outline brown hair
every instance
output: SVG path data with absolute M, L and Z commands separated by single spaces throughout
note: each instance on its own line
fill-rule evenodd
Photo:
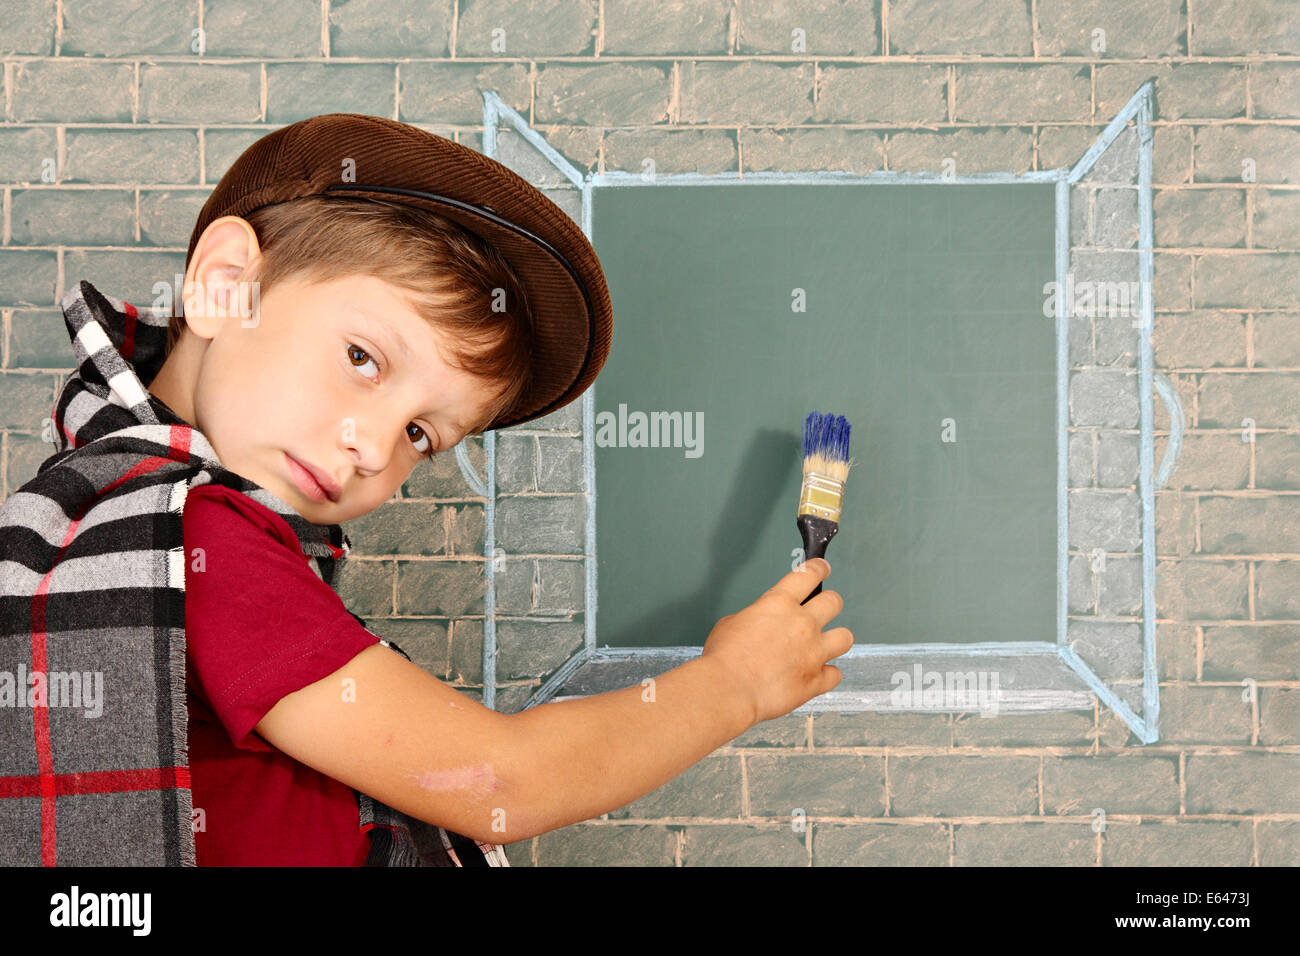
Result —
M 405 290 L 414 311 L 457 343 L 447 361 L 484 379 L 498 394 L 485 419 L 471 425 L 470 433 L 477 435 L 503 414 L 513 412 L 526 391 L 530 374 L 532 317 L 524 287 L 499 250 L 487 240 L 434 213 L 391 202 L 353 197 L 313 196 L 263 207 L 243 216 L 258 237 L 261 253 L 250 265 L 244 281 L 257 281 L 260 297 L 280 282 L 300 278 L 322 281 L 358 274 L 377 277 Z M 168 355 L 184 328 L 184 316 L 172 315 L 165 348 Z M 505 311 L 493 311 L 503 292 Z

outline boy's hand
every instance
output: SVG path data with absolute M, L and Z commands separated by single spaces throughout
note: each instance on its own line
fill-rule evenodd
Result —
M 781 716 L 836 686 L 842 678 L 842 671 L 826 662 L 845 653 L 854 644 L 850 630 L 844 626 L 823 632 L 823 628 L 844 606 L 839 593 L 825 589 L 805 605 L 800 603 L 829 574 L 830 565 L 818 557 L 789 572 L 750 606 L 720 619 L 708 636 L 701 655 L 720 662 L 739 687 L 747 688 L 753 698 L 755 723 Z

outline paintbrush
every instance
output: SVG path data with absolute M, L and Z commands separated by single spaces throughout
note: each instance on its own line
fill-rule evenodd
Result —
M 805 420 L 803 440 L 803 475 L 797 515 L 797 525 L 803 538 L 804 560 L 825 556 L 827 545 L 838 530 L 846 480 L 853 461 L 849 457 L 850 425 L 844 417 L 813 411 Z M 821 581 L 801 604 L 821 593 L 822 586 Z

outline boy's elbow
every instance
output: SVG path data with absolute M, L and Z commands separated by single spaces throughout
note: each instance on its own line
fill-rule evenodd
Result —
M 501 746 L 497 748 L 495 758 L 474 767 L 461 768 L 462 779 L 453 783 L 464 787 L 465 804 L 473 808 L 467 820 L 449 828 L 481 842 L 504 844 L 522 841 L 549 829 L 543 821 L 536 798 L 542 791 L 540 776 L 532 756 L 517 736 L 518 724 L 509 720 L 510 715 L 498 715 L 505 719 L 499 738 Z

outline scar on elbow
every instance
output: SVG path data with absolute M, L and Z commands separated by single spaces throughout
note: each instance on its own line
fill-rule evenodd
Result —
M 406 774 L 421 788 L 432 791 L 455 790 L 470 788 L 485 788 L 491 792 L 500 789 L 500 782 L 494 775 L 490 764 L 479 764 L 438 771 L 428 771 Z

